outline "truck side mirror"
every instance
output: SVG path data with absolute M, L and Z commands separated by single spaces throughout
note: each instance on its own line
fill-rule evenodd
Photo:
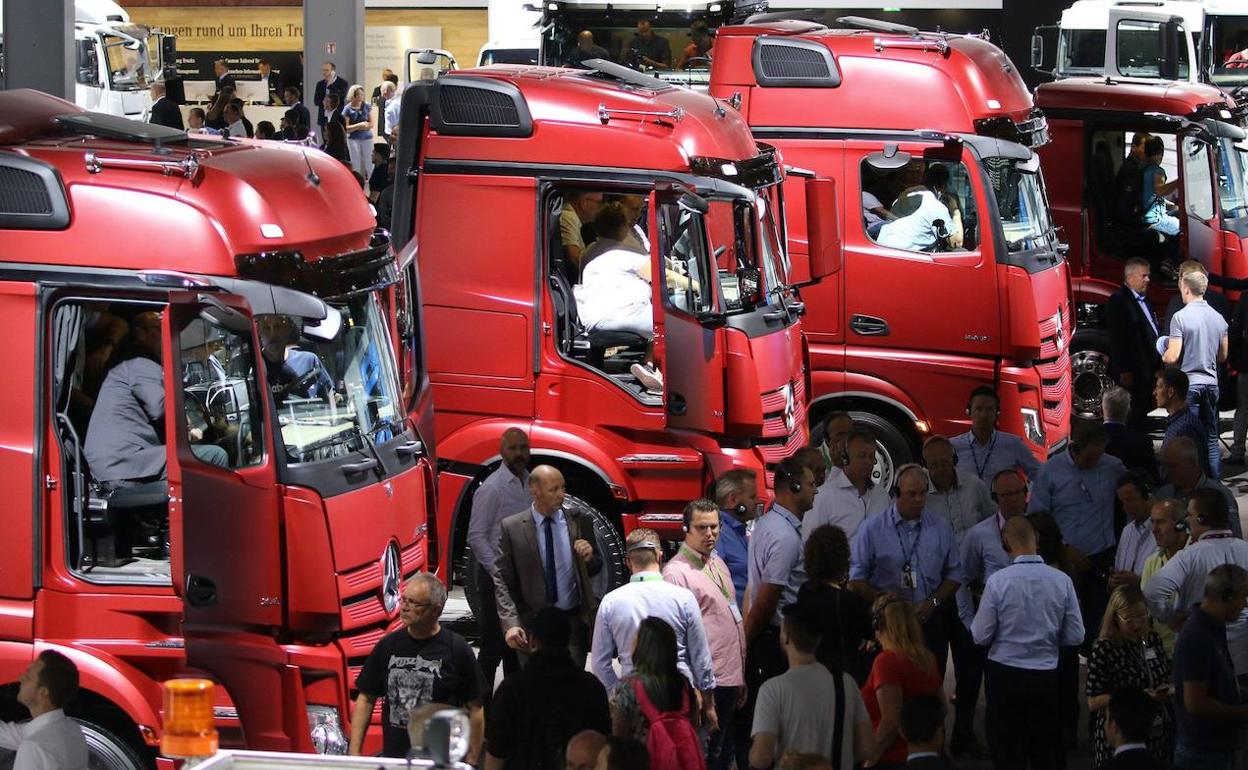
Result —
M 842 245 L 840 237 L 835 182 L 829 178 L 818 178 L 806 180 L 806 210 L 810 274 L 812 280 L 818 280 L 835 273 L 841 269 L 841 257 Z
M 1034 29 L 1031 44 L 1031 66 L 1034 71 L 1051 77 L 1055 75 L 1056 69 L 1056 56 L 1059 28 L 1055 26 L 1041 26 Z
M 1181 22 L 1173 18 L 1161 25 L 1160 57 L 1159 66 L 1161 80 L 1179 80 L 1180 61 L 1186 54 L 1185 40 Z
M 95 87 L 99 82 L 98 68 L 93 38 L 76 40 L 76 83 Z

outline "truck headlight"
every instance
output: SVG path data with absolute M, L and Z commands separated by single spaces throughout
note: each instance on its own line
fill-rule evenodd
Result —
M 349 744 L 342 727 L 342 723 L 337 708 L 323 705 L 307 705 L 307 712 L 312 742 L 315 749 L 318 753 L 328 755 L 347 755 Z
M 418 758 L 431 759 L 437 767 L 447 767 L 456 766 L 467 754 L 470 747 L 471 723 L 467 712 L 459 709 L 444 709 L 433 714 L 424 725 L 422 742 L 423 746 L 413 748 L 409 753 L 409 758 Z
M 1028 407 L 1023 407 L 1020 410 L 1023 421 L 1025 437 L 1034 444 L 1043 447 L 1045 446 L 1045 432 L 1042 419 L 1038 410 Z

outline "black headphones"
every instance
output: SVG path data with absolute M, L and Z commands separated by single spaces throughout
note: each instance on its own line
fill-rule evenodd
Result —
M 959 460 L 959 456 L 951 441 L 945 436 L 937 434 L 930 437 L 923 442 L 919 457 L 920 464 L 925 468 L 927 467 L 926 460 L 924 453 L 928 447 L 938 444 L 943 444 L 948 446 L 951 450 L 953 455 L 952 459 L 955 469 Z
M 903 465 L 899 468 L 894 476 L 893 484 L 890 488 L 889 493 L 891 498 L 895 500 L 900 497 L 900 481 L 904 475 L 912 470 L 921 470 L 925 478 L 929 480 L 924 466 L 918 463 L 908 463 Z
M 892 605 L 907 601 L 899 596 L 890 594 L 887 599 L 872 611 L 872 627 L 875 632 L 883 630 L 885 623 L 885 612 L 888 607 Z
M 973 402 L 976 397 L 991 397 L 994 401 L 996 414 L 999 416 L 1001 409 L 1001 404 L 1000 397 L 992 386 L 982 385 L 973 389 L 969 397 L 966 405 L 965 412 L 968 417 L 971 415 L 971 407 Z
M 802 473 L 805 467 L 791 457 L 782 461 L 776 467 L 774 474 L 774 485 L 778 490 L 781 484 L 785 484 L 790 492 L 797 494 L 803 490 Z

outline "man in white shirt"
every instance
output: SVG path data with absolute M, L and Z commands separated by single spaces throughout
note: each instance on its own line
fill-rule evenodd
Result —
M 89 752 L 79 724 L 67 717 L 62 710 L 63 705 L 76 695 L 79 685 L 78 672 L 74 663 L 61 653 L 45 649 L 21 675 L 17 700 L 31 712 L 32 720 L 22 723 L 0 722 L 0 748 L 16 750 L 14 770 L 81 770 L 87 767 Z
M 828 474 L 815 499 L 814 507 L 806 516 L 803 526 L 803 542 L 817 527 L 830 524 L 840 527 L 851 541 L 861 524 L 869 517 L 887 510 L 892 501 L 883 485 L 874 484 L 872 477 L 876 462 L 876 443 L 872 435 L 862 430 L 853 430 L 845 442 L 844 465 L 840 472 Z
M 1157 550 L 1150 517 L 1152 505 L 1148 483 L 1140 473 L 1129 471 L 1118 480 L 1116 495 L 1128 519 L 1119 537 L 1113 569 L 1108 578 L 1111 589 L 1126 583 L 1139 584 L 1146 560 Z
M 937 163 L 930 166 L 925 174 L 923 187 L 906 191 L 895 205 L 913 209 L 910 213 L 886 223 L 881 227 L 877 241 L 880 245 L 914 251 L 930 251 L 938 244 L 938 222 L 943 223 L 943 228 L 950 233 L 954 230 L 955 224 L 949 209 L 940 199 L 948 188 L 949 170 L 942 164 Z

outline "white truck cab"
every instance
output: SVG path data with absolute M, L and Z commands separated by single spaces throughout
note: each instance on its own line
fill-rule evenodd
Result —
M 166 68 L 172 68 L 174 61 L 174 38 L 145 26 L 131 23 L 129 14 L 113 0 L 75 0 L 75 103 L 89 110 L 144 120 L 151 105 L 149 89 L 153 82 L 164 79 Z

